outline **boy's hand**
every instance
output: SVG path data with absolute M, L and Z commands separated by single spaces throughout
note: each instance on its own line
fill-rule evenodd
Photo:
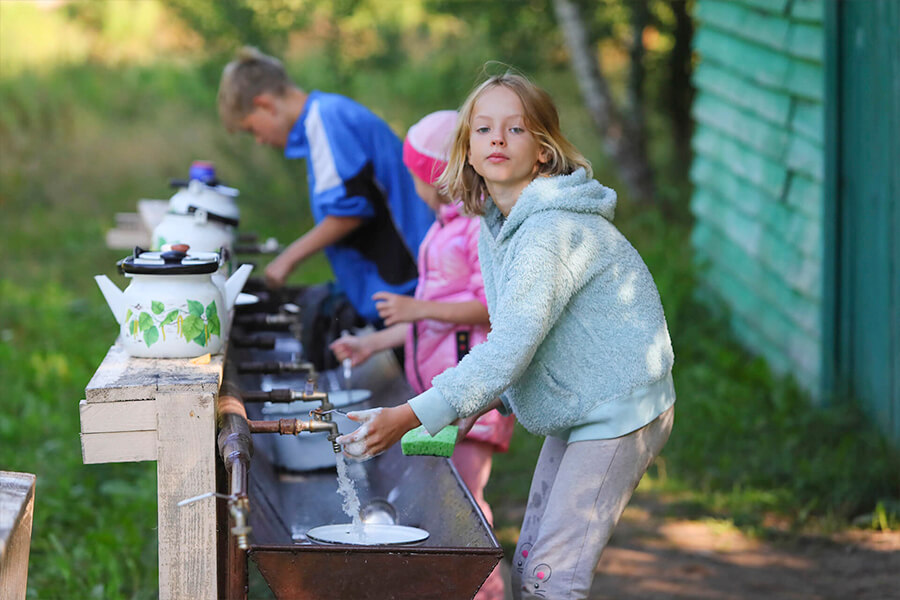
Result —
M 332 342 L 329 347 L 340 362 L 347 358 L 351 358 L 352 362 L 352 366 L 357 366 L 367 361 L 373 353 L 365 337 L 359 337 L 351 335 L 342 335 L 340 338 Z
M 351 433 L 337 438 L 337 442 L 343 446 L 344 454 L 350 458 L 358 460 L 366 460 L 383 452 L 399 441 L 404 434 L 420 424 L 419 420 L 409 405 L 406 403 L 397 407 L 379 408 L 368 410 L 351 412 L 347 415 L 349 419 L 362 423 L 361 427 Z
M 420 310 L 421 302 L 409 296 L 382 291 L 374 294 L 372 297 L 379 315 L 384 321 L 387 326 L 393 325 L 398 323 L 413 322 L 424 318 Z
M 266 266 L 264 273 L 265 280 L 268 287 L 272 289 L 277 289 L 283 286 L 288 276 L 293 269 L 293 262 L 282 254 L 277 257 Z

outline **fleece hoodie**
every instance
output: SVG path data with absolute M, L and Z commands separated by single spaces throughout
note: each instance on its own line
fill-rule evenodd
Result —
M 490 199 L 486 203 L 479 237 L 479 254 L 492 328 L 485 342 L 473 348 L 459 364 L 434 378 L 433 387 L 408 402 L 427 430 L 433 434 L 457 418 L 476 413 L 498 396 L 529 432 L 576 441 L 619 437 L 645 426 L 676 402 L 671 373 L 674 356 L 658 291 L 649 272 L 636 250 L 612 224 L 616 202 L 616 192 L 587 177 L 583 168 L 569 175 L 536 178 L 522 193 L 506 219 Z

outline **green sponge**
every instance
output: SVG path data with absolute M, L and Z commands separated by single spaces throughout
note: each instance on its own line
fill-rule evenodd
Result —
M 424 455 L 450 457 L 453 453 L 458 433 L 458 426 L 450 425 L 444 428 L 433 437 L 421 426 L 407 432 L 401 439 L 401 447 L 404 455 Z

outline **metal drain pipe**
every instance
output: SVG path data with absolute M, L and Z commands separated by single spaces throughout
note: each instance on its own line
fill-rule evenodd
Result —
M 246 599 L 248 594 L 247 553 L 249 546 L 249 502 L 247 493 L 250 461 L 252 454 L 252 439 L 245 408 L 236 381 L 236 374 L 230 364 L 226 365 L 217 405 L 217 414 L 220 430 L 217 438 L 219 451 L 228 475 L 228 510 L 230 517 L 226 564 L 226 586 L 225 595 L 227 599 Z

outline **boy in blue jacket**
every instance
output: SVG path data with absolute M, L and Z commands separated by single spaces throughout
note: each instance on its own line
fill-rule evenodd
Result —
M 313 254 L 324 249 L 338 283 L 360 315 L 373 324 L 382 325 L 372 297 L 377 290 L 412 295 L 417 281 L 416 257 L 419 246 L 434 218 L 430 210 L 418 199 L 412 179 L 402 162 L 402 143 L 385 122 L 361 104 L 343 96 L 316 91 L 306 92 L 291 82 L 281 62 L 251 47 L 244 47 L 223 71 L 218 94 L 219 115 L 228 130 L 252 133 L 258 143 L 283 149 L 286 159 L 306 158 L 311 211 L 316 225 L 296 240 L 265 268 L 265 277 L 269 286 L 279 288 L 296 266 Z

